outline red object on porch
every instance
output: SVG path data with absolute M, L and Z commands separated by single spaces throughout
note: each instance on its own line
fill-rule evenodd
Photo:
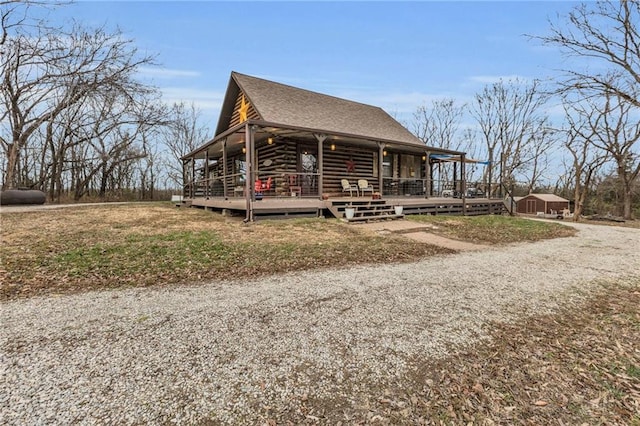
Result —
M 301 197 L 302 188 L 297 183 L 297 176 L 295 175 L 289 175 L 289 190 L 292 195 L 296 194 Z
M 254 188 L 256 193 L 260 193 L 265 192 L 270 190 L 272 185 L 272 177 L 269 177 L 266 182 L 262 182 L 262 180 L 258 178 L 259 179 L 256 179 Z

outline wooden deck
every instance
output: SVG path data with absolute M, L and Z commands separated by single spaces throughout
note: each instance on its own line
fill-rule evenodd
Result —
M 338 197 L 322 200 L 315 198 L 295 197 L 266 197 L 261 200 L 252 202 L 254 219 L 271 218 L 312 217 L 332 216 L 338 218 L 345 218 L 345 207 L 357 206 L 358 213 L 354 221 L 373 219 L 398 218 L 404 215 L 418 214 L 445 215 L 477 215 L 500 214 L 505 211 L 504 202 L 500 199 L 473 198 L 465 200 L 454 198 L 385 197 L 380 200 L 374 200 L 370 197 Z M 205 198 L 184 199 L 179 205 L 202 208 L 231 215 L 246 216 L 247 207 L 246 200 L 242 198 L 232 198 L 213 197 Z M 393 206 L 403 206 L 403 213 L 398 215 L 394 212 Z
M 287 198 L 268 197 L 261 200 L 252 202 L 252 206 L 255 218 L 259 217 L 264 218 L 313 217 L 321 217 L 326 207 L 325 201 L 314 198 L 307 198 L 301 197 L 291 198 Z M 233 198 L 225 199 L 221 197 L 212 197 L 208 199 L 204 198 L 185 199 L 182 204 L 187 206 L 196 207 L 219 212 L 230 215 L 245 216 L 247 209 L 247 204 L 245 198 Z

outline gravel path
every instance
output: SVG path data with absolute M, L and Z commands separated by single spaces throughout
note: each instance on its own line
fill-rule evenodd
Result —
M 341 404 L 361 405 L 380 397 L 388 383 L 401 384 L 418 359 L 442 356 L 454 348 L 478 341 L 489 321 L 510 321 L 523 315 L 551 311 L 562 301 L 611 281 L 640 278 L 640 230 L 580 224 L 577 237 L 443 256 L 409 264 L 381 265 L 279 276 L 248 282 L 219 282 L 192 287 L 120 290 L 59 297 L 31 298 L 1 304 L 0 419 L 3 424 L 115 424 L 168 423 L 191 424 L 208 420 L 212 423 L 254 423 L 289 413 L 313 420 L 322 413 L 303 410 L 307 403 L 338 410 Z

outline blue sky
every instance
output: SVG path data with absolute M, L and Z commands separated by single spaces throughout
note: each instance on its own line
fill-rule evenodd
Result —
M 501 77 L 552 78 L 560 68 L 568 68 L 557 50 L 528 39 L 525 34 L 546 34 L 549 20 L 557 21 L 578 3 L 561 1 L 443 2 L 316 2 L 112 1 L 82 1 L 57 9 L 51 13 L 58 20 L 73 18 L 91 26 L 119 27 L 143 51 L 156 55 L 161 67 L 144 69 L 140 76 L 161 88 L 166 101 L 194 102 L 203 112 L 203 117 L 210 128 L 214 129 L 231 70 L 378 106 L 407 123 L 418 106 L 443 97 L 452 97 L 462 102 L 468 101 L 487 84 Z

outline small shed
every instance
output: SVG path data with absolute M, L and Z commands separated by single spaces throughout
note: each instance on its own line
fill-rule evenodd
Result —
M 569 200 L 563 198 L 554 194 L 535 194 L 533 193 L 516 200 L 516 209 L 517 213 L 528 214 L 535 214 L 542 212 L 545 214 L 551 214 L 553 209 L 554 212 L 561 212 L 565 209 L 569 209 Z

